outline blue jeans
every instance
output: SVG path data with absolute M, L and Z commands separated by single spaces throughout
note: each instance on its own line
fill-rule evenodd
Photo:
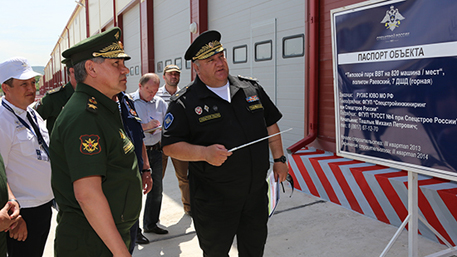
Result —
M 157 150 L 147 150 L 147 153 L 151 169 L 152 169 L 151 175 L 153 182 L 152 190 L 147 194 L 144 212 L 143 221 L 143 229 L 146 230 L 152 229 L 158 222 L 161 208 L 163 187 L 162 182 L 162 152 Z

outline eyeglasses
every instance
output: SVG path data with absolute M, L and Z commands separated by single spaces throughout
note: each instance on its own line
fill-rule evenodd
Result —
M 287 174 L 286 181 L 290 183 L 292 189 L 291 194 L 289 197 L 291 197 L 294 191 L 294 182 L 290 174 Z M 283 193 L 285 193 L 285 189 L 283 183 L 284 182 L 281 182 L 281 186 L 282 186 Z

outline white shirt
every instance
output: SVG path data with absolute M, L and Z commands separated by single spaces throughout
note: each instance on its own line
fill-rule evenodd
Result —
M 221 87 L 210 87 L 206 85 L 209 90 L 210 90 L 220 97 L 228 102 L 231 102 L 230 91 L 229 82 L 227 82 L 227 84 Z
M 31 131 L 24 126 L 13 113 L 6 109 L 4 106 L 0 105 L 0 152 L 4 161 L 8 183 L 13 193 L 21 206 L 27 208 L 39 206 L 48 202 L 54 198 L 51 187 L 51 168 L 48 156 L 40 146 L 34 132 Z M 40 131 L 44 139 L 49 147 L 49 136 L 44 122 L 40 115 L 28 106 L 28 112 L 34 112 L 37 118 Z M 26 116 L 26 112 L 10 103 L 3 97 L 2 100 L 10 106 L 16 114 L 24 120 L 30 127 L 33 130 Z
M 163 120 L 167 110 L 168 105 L 163 99 L 155 95 L 151 101 L 147 102 L 141 99 L 139 93 L 139 89 L 132 93 L 131 94 L 132 98 L 133 98 L 136 111 L 141 120 L 142 125 L 143 124 L 147 123 L 153 119 L 159 120 L 161 125 L 163 124 Z M 153 134 L 145 132 L 145 137 L 143 140 L 146 146 L 151 146 L 157 144 L 161 139 L 161 130 L 156 130 Z
M 161 98 L 162 98 L 168 105 L 170 101 L 170 97 L 173 96 L 166 90 L 165 85 L 159 88 L 157 94 L 156 92 L 156 96 L 160 97 Z M 177 93 L 180 89 L 178 86 L 176 91 Z

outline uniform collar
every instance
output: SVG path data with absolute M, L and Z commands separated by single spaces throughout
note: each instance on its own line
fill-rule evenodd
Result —
M 117 111 L 119 111 L 117 103 L 99 91 L 92 87 L 84 83 L 79 82 L 81 83 L 78 83 L 76 88 L 76 92 L 81 92 L 93 97 L 96 99 L 98 103 L 102 104 L 104 106 L 109 110 L 114 113 Z
M 64 87 L 66 96 L 69 97 L 73 94 L 75 90 L 74 89 L 70 82 L 68 82 Z

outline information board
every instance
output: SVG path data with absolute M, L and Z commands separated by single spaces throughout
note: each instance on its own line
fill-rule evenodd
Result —
M 396 1 L 369 1 L 331 11 L 336 122 L 337 154 L 346 157 L 417 172 L 457 181 L 457 1 L 453 0 L 398 0 Z

